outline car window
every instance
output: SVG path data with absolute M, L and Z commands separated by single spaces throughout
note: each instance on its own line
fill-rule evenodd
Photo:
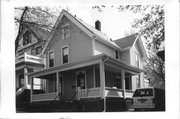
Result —
M 151 89 L 137 89 L 134 94 L 133 97 L 140 97 L 149 96 L 153 96 L 153 90 Z

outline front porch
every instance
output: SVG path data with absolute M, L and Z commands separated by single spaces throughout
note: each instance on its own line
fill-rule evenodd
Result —
M 78 62 L 74 62 L 55 67 L 41 71 L 29 74 L 29 78 L 31 79 L 31 102 L 46 101 L 51 101 L 55 100 L 60 101 L 67 101 L 87 99 L 97 98 L 104 99 L 107 97 L 127 98 L 131 98 L 133 94 L 132 87 L 131 76 L 139 74 L 139 73 L 143 71 L 135 67 L 129 66 L 122 62 L 116 59 L 109 57 L 105 55 L 98 55 L 100 56 L 96 56 Z M 42 94 L 35 94 L 33 93 L 34 81 L 35 78 L 41 80 L 43 80 L 44 93 Z

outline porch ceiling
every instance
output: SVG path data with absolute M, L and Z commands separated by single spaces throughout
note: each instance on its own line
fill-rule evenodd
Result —
M 130 73 L 132 75 L 136 75 L 142 72 L 145 72 L 141 69 L 133 66 L 128 65 L 121 61 L 110 57 L 109 56 L 105 62 L 105 66 L 108 68 L 111 68 L 107 70 L 110 70 L 114 72 L 121 72 L 119 71 L 124 70 L 126 72 Z
M 119 71 L 124 70 L 124 71 L 129 73 L 133 75 L 140 74 L 138 73 L 144 72 L 143 70 L 133 66 L 128 65 L 121 61 L 114 58 L 108 56 L 104 54 L 99 54 L 101 55 L 92 56 L 86 59 L 74 62 L 69 63 L 54 67 L 40 71 L 27 74 L 28 76 L 35 77 L 40 77 L 40 76 L 54 73 L 59 72 L 70 70 L 83 67 L 98 64 L 103 61 L 106 63 L 104 64 L 110 66 L 114 68 L 118 71 L 119 69 Z

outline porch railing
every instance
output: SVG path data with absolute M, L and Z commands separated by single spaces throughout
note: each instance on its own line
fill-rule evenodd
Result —
M 78 99 L 83 98 L 87 98 L 100 97 L 100 88 L 92 88 L 88 89 L 82 89 L 78 90 Z
M 126 95 L 125 93 L 126 98 L 132 98 L 132 97 L 134 93 L 134 91 L 130 90 L 126 90 Z
M 40 94 L 36 94 L 32 95 L 32 100 L 33 102 L 38 101 L 50 101 L 55 99 L 57 95 L 56 91 L 55 93 L 50 93 Z
M 105 90 L 105 97 L 123 97 L 123 91 L 124 90 L 115 88 L 107 87 L 106 87 Z
M 27 54 L 28 53 L 25 53 L 17 57 L 16 58 L 15 60 L 16 64 L 17 64 L 21 62 L 30 62 L 40 64 L 44 64 L 44 59 L 40 57 Z

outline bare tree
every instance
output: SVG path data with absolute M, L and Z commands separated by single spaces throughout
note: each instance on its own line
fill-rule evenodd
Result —
M 24 26 L 26 25 L 35 26 L 39 28 L 46 29 L 44 30 L 49 30 L 49 32 L 52 28 L 60 12 L 61 8 L 61 7 L 56 8 L 42 7 L 32 7 L 26 6 L 24 7 L 16 7 L 15 10 L 15 15 L 14 20 L 15 18 L 15 24 L 17 28 L 18 26 L 18 31 L 16 39 L 16 43 L 17 42 L 17 38 L 19 38 L 19 34 L 20 35 L 22 31 Z

